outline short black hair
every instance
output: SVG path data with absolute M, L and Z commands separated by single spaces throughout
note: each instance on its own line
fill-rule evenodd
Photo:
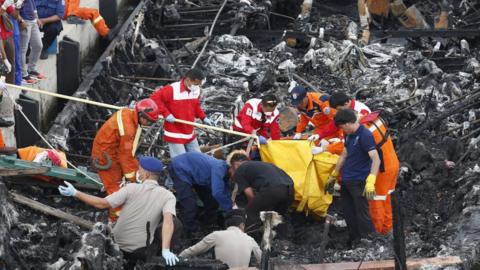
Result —
M 356 112 L 351 109 L 342 109 L 337 112 L 334 118 L 334 121 L 337 126 L 343 125 L 349 123 L 354 123 L 357 121 Z
M 193 80 L 203 80 L 205 77 L 204 73 L 199 69 L 195 68 L 191 69 L 185 74 L 185 77 L 190 79 Z
M 249 159 L 249 157 L 244 153 L 236 153 L 234 154 L 233 154 L 229 161 L 231 165 L 235 162 L 248 161 Z
M 244 225 L 245 221 L 245 211 L 241 209 L 233 209 L 233 210 L 226 214 L 224 224 L 226 228 L 230 227 L 231 226 L 239 226 L 243 223 Z
M 274 107 L 278 104 L 278 100 L 276 96 L 271 94 L 267 95 L 262 98 L 262 105 L 265 106 Z
M 336 108 L 339 106 L 347 105 L 345 104 L 352 99 L 349 96 L 342 92 L 336 92 L 332 94 L 329 99 L 329 104 L 331 108 Z

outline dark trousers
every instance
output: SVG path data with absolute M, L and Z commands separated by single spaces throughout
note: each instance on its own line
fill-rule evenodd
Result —
M 43 50 L 47 50 L 51 45 L 55 39 L 60 33 L 63 29 L 63 27 L 61 21 L 56 21 L 56 22 L 45 24 L 40 30 L 45 33 L 44 34 L 43 39 L 42 37 Z
M 126 263 L 124 266 L 124 270 L 133 270 L 138 260 L 139 261 L 145 262 L 149 257 L 153 256 L 157 256 L 161 255 L 162 243 L 161 235 L 162 229 L 162 222 L 160 222 L 155 231 L 153 241 L 148 248 L 146 246 L 138 249 L 131 252 L 122 251 Z M 182 231 L 182 224 L 178 218 L 174 217 L 174 230 L 171 241 L 171 250 L 175 250 L 177 248 L 176 245 L 180 245 L 180 239 Z
M 180 214 L 183 223 L 186 230 L 190 232 L 198 231 L 200 227 L 199 218 L 208 222 L 216 223 L 216 212 L 219 206 L 218 203 L 212 195 L 210 187 L 206 186 L 192 185 L 179 179 L 174 174 L 170 173 L 174 183 L 174 188 L 176 192 L 176 196 L 182 208 Z M 202 217 L 197 217 L 197 200 L 199 197 L 204 206 L 204 212 Z
M 346 182 L 342 182 L 341 187 L 340 196 L 342 208 L 349 232 L 350 240 L 355 240 L 366 236 L 375 231 L 369 212 L 368 200 L 363 195 L 365 185 L 365 181 L 348 181 Z
M 288 209 L 292 204 L 294 200 L 294 191 L 293 186 L 280 185 L 262 189 L 261 191 L 256 193 L 254 198 L 248 204 L 246 208 L 246 232 L 254 230 L 261 226 L 260 213 L 262 211 L 275 211 L 280 214 L 283 215 Z

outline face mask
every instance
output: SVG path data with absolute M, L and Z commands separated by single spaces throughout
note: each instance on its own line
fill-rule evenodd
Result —
M 265 112 L 263 113 L 267 116 L 272 116 L 273 114 L 273 112 Z
M 140 173 L 137 171 L 136 174 L 136 182 L 138 183 L 142 183 L 142 181 Z
M 195 92 L 200 91 L 200 86 L 198 85 L 192 85 L 189 87 L 189 91 L 190 90 Z

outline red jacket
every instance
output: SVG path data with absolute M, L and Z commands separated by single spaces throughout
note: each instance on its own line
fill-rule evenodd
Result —
M 181 81 L 170 84 L 156 91 L 150 98 L 156 102 L 160 111 L 160 114 L 166 117 L 171 113 L 176 118 L 193 122 L 195 118 L 199 118 L 203 120 L 206 116 L 200 105 L 199 96 L 200 98 L 200 91 L 189 91 L 184 84 L 183 78 Z M 194 127 L 190 125 L 175 123 L 164 122 L 164 140 L 170 143 L 187 144 L 195 139 Z
M 363 103 L 352 99 L 351 102 L 350 108 L 354 110 L 357 114 L 359 118 L 363 117 L 371 113 L 371 110 Z M 329 124 L 320 129 L 317 134 L 319 134 L 321 138 L 325 138 L 330 136 L 334 134 L 338 131 L 339 131 L 339 127 L 336 126 L 334 121 L 332 120 Z
M 250 134 L 255 130 L 257 131 L 257 135 L 260 135 L 268 139 L 269 138 L 276 140 L 280 139 L 281 136 L 280 129 L 278 122 L 279 111 L 276 108 L 272 114 L 273 115 L 268 116 L 262 111 L 261 100 L 255 98 L 247 101 L 245 105 L 236 117 L 235 122 L 233 126 L 233 130 Z
M 4 24 L 3 19 L 0 15 L 0 37 L 2 40 L 6 40 L 7 39 L 13 35 L 13 31 L 8 31 L 6 30 Z M 11 14 L 13 13 L 15 9 L 13 5 L 7 6 L 6 13 Z M 6 1 L 4 0 L 0 0 L 0 7 Z

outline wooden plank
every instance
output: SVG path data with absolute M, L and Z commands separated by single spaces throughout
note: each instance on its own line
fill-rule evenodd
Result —
M 43 174 L 48 172 L 49 170 L 49 168 L 45 167 L 37 168 L 17 169 L 9 169 L 2 167 L 0 167 L 0 176 L 13 176 L 32 175 Z
M 298 269 L 298 267 L 305 270 L 354 270 L 358 269 L 373 270 L 395 270 L 395 265 L 393 260 L 383 260 L 381 261 L 371 261 L 363 262 L 361 266 L 359 262 L 351 262 L 331 263 L 319 264 L 297 265 L 275 265 L 274 270 L 283 270 Z M 448 265 L 457 265 L 462 263 L 460 257 L 456 256 L 449 256 L 445 257 L 439 257 L 427 258 L 411 259 L 407 260 L 407 269 L 417 269 L 422 266 L 435 265 L 447 266 Z
M 26 206 L 39 211 L 73 223 L 82 227 L 90 230 L 93 228 L 94 224 L 91 222 L 73 215 L 60 210 L 41 203 L 28 198 L 22 195 L 16 193 L 10 192 L 10 194 L 15 202 Z

